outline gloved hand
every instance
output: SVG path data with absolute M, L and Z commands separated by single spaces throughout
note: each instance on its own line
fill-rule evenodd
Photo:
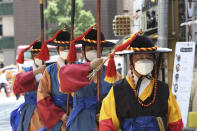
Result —
M 100 65 L 101 63 L 102 65 L 103 59 L 101 58 L 98 58 L 94 59 L 94 60 L 90 62 L 90 68 L 89 66 L 90 71 L 94 69 Z
M 46 67 L 45 65 L 41 65 L 41 66 L 37 68 L 37 69 L 33 71 L 34 76 L 40 73 L 43 73 Z
M 64 122 L 68 120 L 68 115 L 65 113 L 64 113 L 61 118 L 62 121 Z

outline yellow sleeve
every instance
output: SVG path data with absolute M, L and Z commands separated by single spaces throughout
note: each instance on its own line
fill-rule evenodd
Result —
M 104 99 L 102 103 L 102 107 L 101 108 L 99 122 L 103 121 L 104 120 L 111 119 L 114 127 L 115 127 L 116 130 L 119 130 L 120 126 L 120 125 L 116 112 L 116 108 L 114 96 L 113 89 L 113 87 L 112 87 L 109 92 L 107 96 Z
M 170 89 L 169 91 L 169 95 L 168 104 L 168 112 L 166 117 L 167 119 L 167 124 L 174 123 L 180 121 L 182 119 L 179 107 L 175 97 L 172 93 Z

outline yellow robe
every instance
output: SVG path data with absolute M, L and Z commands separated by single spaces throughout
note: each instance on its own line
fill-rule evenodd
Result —
M 100 121 L 111 119 L 112 123 L 114 127 L 117 131 L 120 129 L 120 123 L 116 113 L 116 104 L 114 96 L 113 87 L 112 87 L 108 94 L 103 101 L 101 109 L 100 114 L 99 122 L 102 122 Z M 175 97 L 172 93 L 170 89 L 169 90 L 168 108 L 168 113 L 166 115 L 167 121 L 167 125 L 171 123 L 177 122 L 181 120 L 181 115 L 180 110 L 176 101 Z M 153 79 L 150 83 L 144 90 L 139 97 L 142 101 L 145 101 L 151 94 L 153 89 L 154 81 Z M 129 76 L 126 76 L 126 79 L 129 84 L 131 88 L 135 88 Z

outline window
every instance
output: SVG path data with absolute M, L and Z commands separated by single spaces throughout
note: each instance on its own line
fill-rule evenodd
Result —
M 110 52 L 111 54 L 111 48 L 104 48 L 102 51 L 102 55 L 103 57 L 107 57 Z
M 145 26 L 146 21 L 145 20 L 145 16 L 143 14 L 141 17 L 141 26 L 142 30 L 146 30 L 146 24 Z
M 24 58 L 27 59 L 32 59 L 31 52 L 29 50 L 24 53 Z
M 146 11 L 155 6 L 159 3 L 158 2 L 157 0 L 145 0 L 143 4 L 142 10 L 143 12 Z
M 49 52 L 50 56 L 53 56 L 58 54 L 56 48 L 49 48 Z
M 32 59 L 32 56 L 30 50 L 26 51 L 24 54 L 24 58 L 27 59 Z M 49 52 L 50 56 L 53 56 L 58 54 L 56 50 L 56 48 L 49 48 Z

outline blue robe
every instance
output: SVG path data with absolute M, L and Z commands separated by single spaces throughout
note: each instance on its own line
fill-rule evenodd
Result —
M 97 83 L 96 85 L 93 81 L 91 84 L 82 88 L 75 92 L 73 99 L 73 108 L 71 113 L 67 122 L 67 130 L 72 131 L 94 131 L 96 127 L 96 112 L 97 94 Z M 108 93 L 112 85 L 104 81 L 105 76 L 105 72 L 106 68 L 104 66 L 101 76 L 101 101 Z M 80 112 L 76 111 L 80 108 L 84 108 L 79 111 Z M 76 114 L 77 113 L 75 112 L 78 112 L 76 116 L 72 114 Z M 72 117 L 75 116 L 75 118 Z M 71 120 L 72 119 L 74 120 Z

